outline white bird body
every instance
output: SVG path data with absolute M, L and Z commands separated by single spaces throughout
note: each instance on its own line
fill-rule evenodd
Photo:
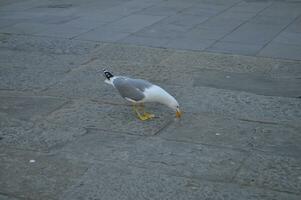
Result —
M 123 98 L 135 104 L 140 104 L 146 102 L 156 102 L 161 103 L 167 106 L 176 111 L 176 116 L 179 117 L 182 115 L 179 109 L 179 105 L 176 99 L 171 95 L 159 86 L 142 79 L 134 79 L 122 76 L 115 76 L 108 71 L 104 70 L 104 74 L 106 78 L 105 82 L 115 87 Z
M 163 89 L 160 87 L 156 85 L 153 85 L 149 88 L 145 89 L 144 94 L 145 94 L 145 98 L 144 102 L 158 102 L 166 105 L 170 103 L 168 102 L 177 102 L 175 98 Z

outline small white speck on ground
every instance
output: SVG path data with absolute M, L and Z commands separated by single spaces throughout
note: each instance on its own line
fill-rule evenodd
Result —
M 32 159 L 28 161 L 31 163 L 35 163 L 36 161 Z
M 216 133 L 216 136 L 222 135 L 220 133 Z

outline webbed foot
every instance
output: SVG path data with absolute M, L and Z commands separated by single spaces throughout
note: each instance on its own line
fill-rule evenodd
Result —
M 155 115 L 150 113 L 144 112 L 144 114 L 143 115 L 149 119 L 151 119 L 155 117 Z
M 134 110 L 137 115 L 138 118 L 143 121 L 151 119 L 155 117 L 155 115 L 153 114 L 148 113 L 144 111 L 144 107 L 142 104 L 141 106 L 143 113 L 142 115 L 137 108 L 137 106 L 135 105 L 133 105 Z

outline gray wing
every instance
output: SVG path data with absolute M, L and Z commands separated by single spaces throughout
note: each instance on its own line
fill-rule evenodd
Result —
M 125 77 L 116 77 L 113 82 L 113 84 L 123 98 L 127 98 L 135 101 L 139 101 L 143 99 L 146 96 L 142 93 L 148 88 L 151 87 L 152 84 L 150 82 L 140 79 L 133 79 Z

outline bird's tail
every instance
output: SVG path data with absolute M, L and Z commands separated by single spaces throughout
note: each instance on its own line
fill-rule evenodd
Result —
M 113 77 L 115 76 L 110 72 L 105 69 L 103 71 L 105 78 L 109 80 Z

